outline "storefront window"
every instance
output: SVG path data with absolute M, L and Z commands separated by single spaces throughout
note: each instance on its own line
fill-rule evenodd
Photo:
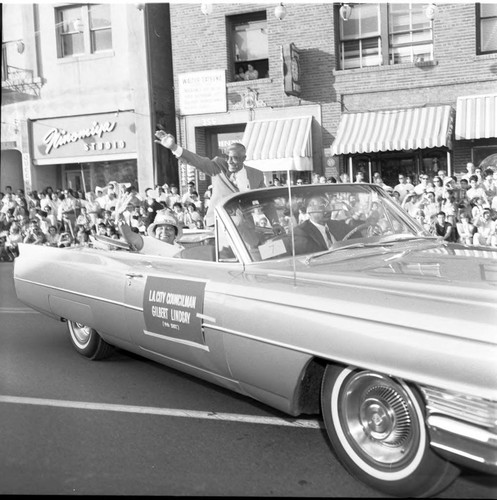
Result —
M 84 186 L 86 190 L 94 190 L 96 186 L 103 187 L 111 182 L 126 183 L 138 187 L 137 164 L 137 160 L 132 160 L 110 161 L 86 163 L 81 164 L 80 169 L 75 169 L 73 165 L 66 165 L 66 184 L 69 188 L 69 183 L 74 183 L 75 186 Z
M 393 187 L 398 183 L 398 178 L 399 174 L 410 177 L 413 183 L 417 182 L 421 173 L 425 173 L 431 176 L 436 175 L 439 170 L 444 170 L 448 175 L 447 155 L 446 151 L 439 149 L 428 149 L 423 151 L 419 150 L 404 153 L 399 151 L 386 152 L 374 154 L 367 156 L 358 156 L 353 158 L 353 166 L 352 181 L 355 181 L 357 172 L 362 172 L 364 182 L 373 182 L 374 174 L 378 173 L 386 185 Z M 345 173 L 350 173 L 347 168 Z M 345 164 L 348 166 L 348 159 Z

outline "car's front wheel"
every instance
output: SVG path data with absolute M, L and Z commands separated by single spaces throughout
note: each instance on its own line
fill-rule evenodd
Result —
M 111 355 L 115 348 L 103 340 L 95 329 L 74 321 L 69 320 L 67 322 L 70 334 L 71 342 L 76 350 L 82 355 L 92 360 L 101 360 Z
M 354 476 L 378 490 L 391 495 L 404 496 L 427 496 L 436 494 L 448 486 L 460 473 L 456 467 L 435 454 L 429 446 L 429 438 L 424 422 L 424 404 L 417 392 L 402 381 L 372 371 L 329 365 L 325 372 L 322 388 L 321 399 L 324 422 L 335 453 L 342 463 Z

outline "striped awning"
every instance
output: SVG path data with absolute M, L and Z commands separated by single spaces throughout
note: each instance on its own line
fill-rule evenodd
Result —
M 489 138 L 497 138 L 497 94 L 457 97 L 455 139 L 458 140 L 465 140 Z
M 246 164 L 264 171 L 276 171 L 291 170 L 304 171 L 313 169 L 312 158 L 312 115 L 307 117 L 252 121 L 247 123 L 242 142 L 246 148 Z
M 452 148 L 451 138 L 453 127 L 453 111 L 450 105 L 442 105 L 440 106 L 430 106 L 407 109 L 343 114 L 341 119 L 332 148 L 332 155 L 380 152 L 378 151 L 410 150 L 441 147 Z

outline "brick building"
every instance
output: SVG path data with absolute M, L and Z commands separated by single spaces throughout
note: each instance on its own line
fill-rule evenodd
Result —
M 211 181 L 186 165 L 179 164 L 167 151 L 153 144 L 153 133 L 158 123 L 177 135 L 178 143 L 207 157 L 222 153 L 232 141 L 246 142 L 249 163 L 265 170 L 267 183 L 278 177 L 304 178 L 309 183 L 315 174 L 337 177 L 345 171 L 352 177 L 361 169 L 369 181 L 373 172 L 380 172 L 387 184 L 395 183 L 399 171 L 415 176 L 441 168 L 452 174 L 462 172 L 470 159 L 476 164 L 497 150 L 497 7 L 492 3 L 399 4 L 265 3 L 174 3 L 168 4 L 28 4 L 6 3 L 2 5 L 2 112 L 0 184 L 42 189 L 45 185 L 92 189 L 111 180 L 137 182 L 140 191 L 155 184 L 179 182 L 183 190 L 189 180 L 196 181 L 201 195 Z M 240 79 L 241 71 L 251 79 Z
M 352 4 L 340 13 L 341 4 L 321 3 L 290 3 L 283 5 L 252 3 L 171 4 L 171 29 L 178 139 L 182 145 L 202 155 L 215 156 L 233 140 L 243 140 L 247 147 L 248 163 L 265 169 L 268 182 L 275 177 L 286 177 L 288 169 L 301 170 L 290 175 L 311 180 L 312 172 L 336 177 L 345 170 L 353 178 L 356 171 L 363 170 L 368 181 L 373 172 L 379 171 L 387 184 L 395 183 L 399 171 L 416 177 L 423 171 L 431 174 L 441 168 L 453 175 L 465 171 L 466 162 L 473 160 L 477 164 L 485 157 L 497 151 L 497 8 L 493 5 L 468 3 L 438 4 L 427 9 L 427 4 Z M 240 65 L 245 71 L 251 63 L 259 73 L 256 79 L 237 81 Z M 183 165 L 182 178 L 198 175 Z M 201 191 L 210 180 L 198 178 Z M 217 85 L 207 84 L 210 78 L 216 78 Z

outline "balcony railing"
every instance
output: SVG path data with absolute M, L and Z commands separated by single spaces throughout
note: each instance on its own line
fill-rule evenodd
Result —
M 6 92 L 7 93 L 13 92 L 21 94 L 27 94 L 31 96 L 38 97 L 40 96 L 41 83 L 41 78 L 35 78 L 33 70 L 16 67 L 8 64 L 6 45 L 2 45 L 2 70 L 1 75 L 2 93 Z

